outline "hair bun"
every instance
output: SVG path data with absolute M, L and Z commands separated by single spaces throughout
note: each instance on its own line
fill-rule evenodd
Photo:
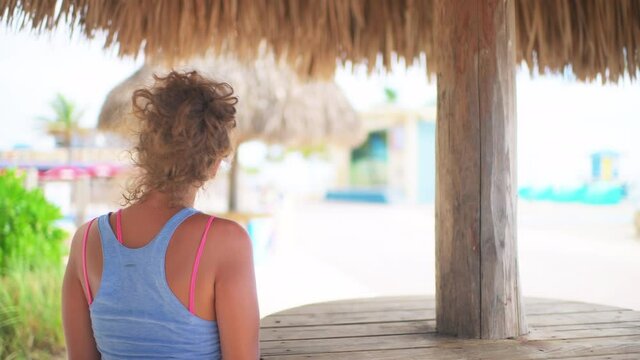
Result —
M 229 84 L 208 79 L 194 71 L 184 72 L 172 71 L 165 76 L 154 75 L 155 83 L 151 88 L 137 89 L 132 98 L 134 112 L 141 122 L 138 144 L 134 148 L 134 161 L 136 166 L 143 170 L 125 198 L 129 204 L 140 200 L 151 190 L 157 190 L 171 195 L 174 202 L 179 203 L 188 189 L 194 186 L 198 187 L 211 178 L 211 165 L 231 152 L 232 147 L 230 131 L 235 127 L 236 104 L 238 100 Z

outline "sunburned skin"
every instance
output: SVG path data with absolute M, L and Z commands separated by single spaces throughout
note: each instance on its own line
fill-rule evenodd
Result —
M 217 217 L 208 233 L 196 279 L 194 313 L 202 319 L 217 321 L 219 330 L 223 358 L 238 359 L 256 359 L 258 355 L 258 339 L 259 317 L 250 240 L 245 230 L 235 222 Z M 79 228 L 72 242 L 70 257 L 63 287 L 63 316 L 69 359 L 100 359 L 91 328 L 87 298 L 83 289 L 82 260 L 82 237 L 87 224 Z M 206 214 L 196 214 L 184 221 L 175 232 L 167 248 L 165 268 L 167 282 L 171 290 L 184 306 L 188 308 L 190 279 L 196 251 L 208 219 Z M 122 231 L 124 246 L 131 248 L 140 248 L 146 245 L 177 210 L 162 205 L 165 201 L 163 193 L 152 192 L 145 202 L 133 205 L 122 211 Z M 99 294 L 103 262 L 98 229 L 95 223 L 89 230 L 86 249 L 87 274 L 91 291 L 94 297 Z M 110 217 L 111 228 L 116 232 L 116 217 L 114 213 Z

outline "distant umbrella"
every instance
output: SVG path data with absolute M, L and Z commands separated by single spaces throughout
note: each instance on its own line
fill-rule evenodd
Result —
M 81 167 L 73 166 L 60 166 L 51 169 L 44 172 L 39 176 L 40 180 L 45 181 L 71 181 L 83 178 L 86 178 L 90 176 L 90 172 L 86 169 Z
M 101 178 L 111 178 L 116 176 L 125 170 L 125 167 L 120 165 L 110 164 L 94 164 L 89 166 L 87 170 L 88 170 L 92 177 Z

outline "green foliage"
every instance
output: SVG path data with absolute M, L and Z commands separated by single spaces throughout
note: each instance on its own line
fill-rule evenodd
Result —
M 47 201 L 40 189 L 28 190 L 23 187 L 23 179 L 11 170 L 0 174 L 0 359 L 51 359 L 64 353 L 64 343 L 61 322 L 61 292 L 63 261 L 66 233 L 55 226 L 55 221 L 61 217 L 59 209 Z
M 60 291 L 62 284 L 62 270 L 60 266 L 58 269 L 43 269 L 35 271 L 12 270 L 0 278 L 0 359 L 43 359 L 62 358 L 64 351 L 64 340 L 62 328 Z
M 61 94 L 58 93 L 50 103 L 50 107 L 53 113 L 53 117 L 39 117 L 39 119 L 45 122 L 46 131 L 50 134 L 56 136 L 56 139 L 59 146 L 70 147 L 73 135 L 73 133 L 80 130 L 79 121 L 83 114 L 83 112 L 79 110 L 76 104 Z
M 397 101 L 398 95 L 396 90 L 390 87 L 385 87 L 384 89 L 385 97 L 388 103 L 394 103 Z
M 294 146 L 290 147 L 286 149 L 286 153 L 300 152 L 303 157 L 307 159 L 314 157 L 326 159 L 330 158 L 329 157 L 329 150 L 326 144 L 321 143 L 319 144 L 313 144 Z M 282 158 L 278 160 L 281 161 L 284 159 L 284 152 Z
M 82 112 L 78 110 L 76 104 L 61 94 L 56 94 L 55 98 L 50 102 L 50 107 L 53 112 L 53 117 L 41 117 L 40 119 L 47 122 L 50 130 L 63 131 L 70 129 L 75 129 L 79 127 L 79 121 L 82 116 Z
M 27 271 L 42 269 L 60 268 L 65 250 L 64 241 L 66 237 L 66 233 L 55 225 L 55 221 L 61 218 L 61 214 L 58 208 L 47 201 L 41 189 L 28 190 L 24 188 L 22 178 L 13 171 L 9 170 L 0 175 L 0 277 L 6 274 L 11 270 L 21 269 Z
M 298 149 L 302 154 L 305 158 L 309 158 L 313 156 L 327 157 L 328 151 L 326 144 L 315 144 L 317 145 L 312 145 L 302 146 L 298 147 Z

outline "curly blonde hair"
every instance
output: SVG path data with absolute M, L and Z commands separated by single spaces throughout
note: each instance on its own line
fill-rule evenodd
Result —
M 219 83 L 205 78 L 195 71 L 183 72 L 173 71 L 163 77 L 154 75 L 155 82 L 152 87 L 139 89 L 134 92 L 132 98 L 134 115 L 140 120 L 139 140 L 132 152 L 133 164 L 140 170 L 130 185 L 127 193 L 123 194 L 126 204 L 132 204 L 144 200 L 150 190 L 156 190 L 169 195 L 173 206 L 184 205 L 185 195 L 192 188 L 198 188 L 213 177 L 213 165 L 231 153 L 233 149 L 230 131 L 236 126 L 235 118 L 237 99 L 228 83 Z

